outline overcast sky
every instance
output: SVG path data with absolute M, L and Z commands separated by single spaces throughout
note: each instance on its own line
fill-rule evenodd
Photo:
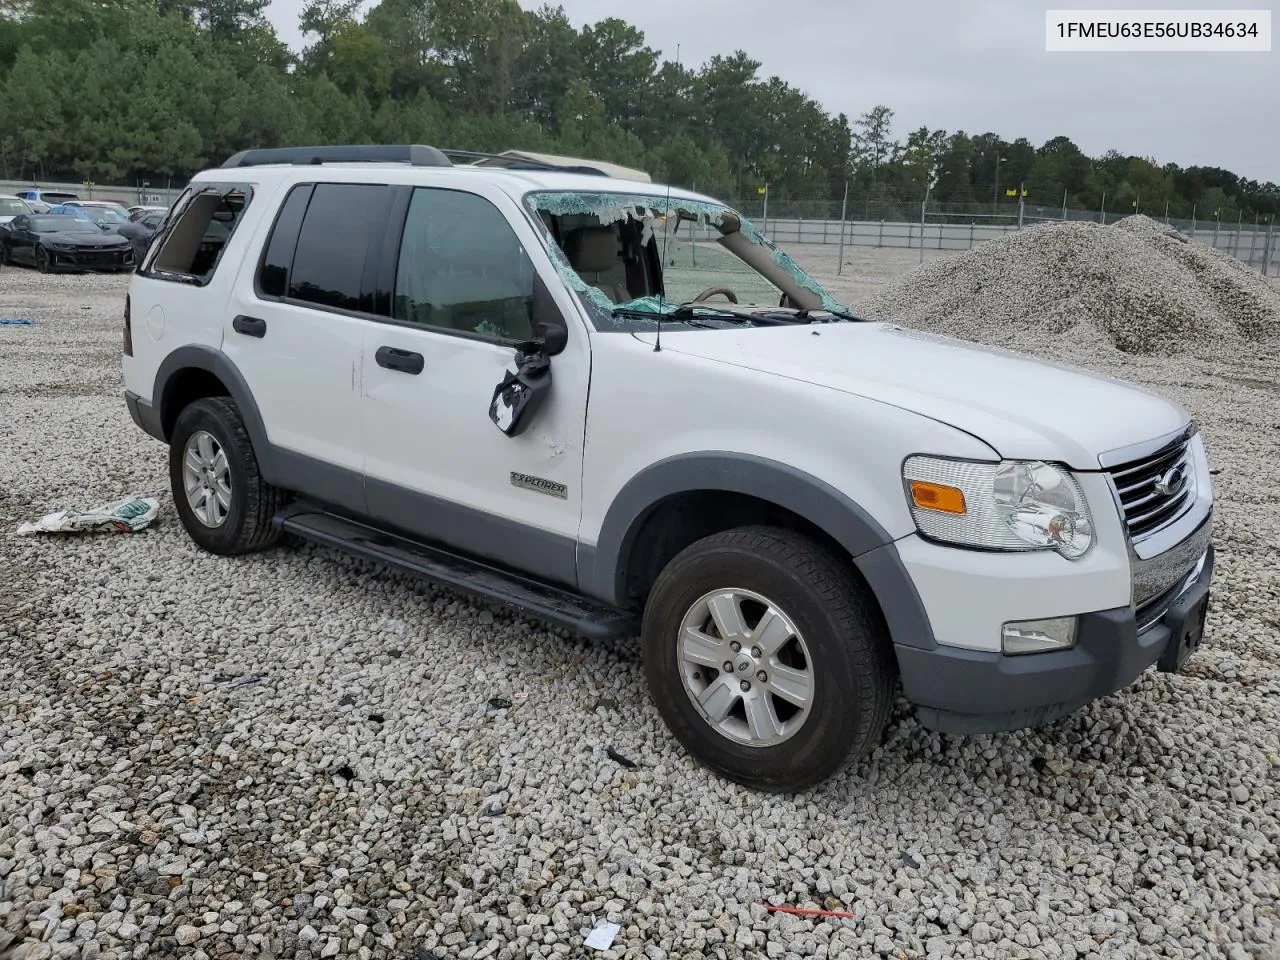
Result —
M 1019 0 L 659 0 L 561 0 L 575 26 L 615 16 L 642 29 L 649 45 L 673 60 L 679 43 L 681 62 L 693 67 L 715 54 L 742 49 L 762 63 L 761 76 L 777 75 L 850 120 L 881 102 L 896 111 L 895 137 L 920 126 L 972 133 L 994 131 L 1008 139 L 1025 136 L 1037 146 L 1055 135 L 1066 135 L 1091 156 L 1113 149 L 1182 165 L 1220 166 L 1255 180 L 1280 182 L 1280 53 L 1274 37 L 1271 53 L 1046 53 L 1045 7 L 1066 8 L 1068 3 L 1034 4 Z M 270 12 L 283 40 L 298 47 L 297 16 L 305 0 L 274 0 Z M 1268 8 L 1270 4 L 1199 0 L 1193 5 L 1164 0 L 1162 8 Z M 1125 9 L 1139 4 L 1089 0 L 1093 9 Z M 526 10 L 541 6 L 541 0 L 519 0 Z

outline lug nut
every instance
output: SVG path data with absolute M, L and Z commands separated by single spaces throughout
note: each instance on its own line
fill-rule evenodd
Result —
M 767 682 L 768 677 L 766 671 L 760 671 L 757 673 L 757 677 L 760 682 Z
M 743 680 L 740 684 L 740 689 L 744 692 L 750 691 L 751 685 L 749 681 Z
M 723 665 L 724 672 L 729 673 L 733 673 L 734 667 L 732 662 L 726 661 Z
M 751 651 L 751 655 L 756 658 L 760 658 L 762 655 L 762 650 L 757 646 L 753 646 Z
M 732 651 L 736 653 L 740 651 L 741 647 L 740 643 L 736 641 L 732 641 L 730 645 Z

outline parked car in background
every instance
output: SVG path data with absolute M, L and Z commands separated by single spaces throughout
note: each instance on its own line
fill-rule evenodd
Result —
M 16 196 L 0 194 L 0 225 L 9 222 L 16 216 L 24 214 L 30 214 L 34 212 L 29 204 L 24 200 Z
M 91 222 L 104 231 L 114 232 L 120 226 L 128 223 L 129 219 L 126 211 L 115 204 L 90 201 L 78 201 L 59 205 L 50 209 L 49 213 L 55 215 L 67 215 Z
M 78 200 L 78 194 L 62 191 L 48 191 L 35 188 L 15 192 L 16 196 L 28 202 L 34 213 L 48 213 L 51 207 L 70 201 Z
M 168 207 L 158 206 L 136 205 L 129 207 L 127 211 L 131 221 L 137 222 L 149 214 L 157 213 L 163 215 L 168 211 Z
M 163 209 L 157 212 L 153 209 L 136 219 L 120 225 L 115 232 L 128 239 L 132 243 L 136 260 L 140 261 L 148 248 L 153 237 L 165 218 L 167 211 Z
M 0 262 L 29 264 L 42 272 L 65 269 L 76 270 L 130 270 L 134 264 L 133 246 L 128 239 L 112 233 L 105 233 L 94 221 L 69 215 L 41 214 L 21 214 L 0 229 Z

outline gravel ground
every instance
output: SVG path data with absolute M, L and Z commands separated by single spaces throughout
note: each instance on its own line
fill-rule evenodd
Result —
M 34 316 L 36 326 L 0 326 L 0 825 L 0 958 L 230 956 L 453 958 L 610 957 L 1211 957 L 1280 958 L 1280 648 L 1276 647 L 1280 504 L 1258 481 L 1275 475 L 1280 408 L 1274 352 L 1217 358 L 1130 356 L 1071 343 L 1058 352 L 1149 385 L 1186 404 L 1203 422 L 1217 476 L 1219 569 L 1207 643 L 1182 677 L 1152 675 L 1048 729 L 966 739 L 925 732 L 900 702 L 882 748 L 830 784 L 797 799 L 756 795 L 717 779 L 684 757 L 647 701 L 633 645 L 587 644 L 324 549 L 296 546 L 238 561 L 199 554 L 182 531 L 168 499 L 164 449 L 132 426 L 118 393 L 122 278 L 53 277 L 10 268 L 0 275 L 0 316 Z M 11 536 L 19 520 L 132 492 L 160 497 L 161 521 L 143 534 L 59 540 Z M 857 250 L 855 303 L 917 260 Z M 766 901 L 849 909 L 857 919 L 812 920 L 765 912 Z M 583 934 L 606 918 L 622 925 L 612 951 L 587 951 Z M 608 746 L 637 764 L 629 769 L 606 756 Z

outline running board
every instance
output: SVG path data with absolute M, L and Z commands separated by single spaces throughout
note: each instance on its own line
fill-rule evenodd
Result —
M 586 598 L 561 588 L 497 568 L 476 560 L 402 537 L 300 503 L 282 509 L 272 521 L 278 528 L 313 542 L 342 550 L 480 598 L 502 604 L 593 639 L 636 637 L 640 628 L 636 617 L 630 613 Z

